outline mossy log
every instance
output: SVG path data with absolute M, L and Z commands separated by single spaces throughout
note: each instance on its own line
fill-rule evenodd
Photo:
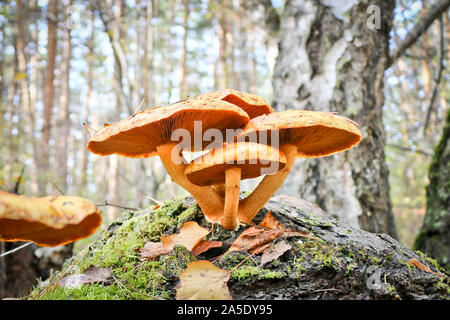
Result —
M 228 284 L 233 299 L 450 299 L 449 277 L 437 263 L 420 252 L 413 252 L 386 234 L 373 234 L 344 224 L 331 218 L 317 206 L 307 201 L 280 195 L 271 199 L 255 218 L 256 223 L 262 220 L 268 210 L 287 227 L 307 229 L 318 240 L 303 238 L 288 238 L 293 249 L 261 267 L 261 255 L 250 256 L 245 252 L 235 252 L 226 254 L 214 262 L 220 268 L 233 270 Z M 155 261 L 140 261 L 138 252 L 148 240 L 159 241 L 160 236 L 177 232 L 186 221 L 193 220 L 210 229 L 212 225 L 205 220 L 200 210 L 190 197 L 185 199 L 168 201 L 163 205 L 154 209 L 149 208 L 133 212 L 125 211 L 120 219 L 113 223 L 102 233 L 101 237 L 65 263 L 64 269 L 38 285 L 27 298 L 32 299 L 174 299 L 179 275 L 189 262 L 197 260 L 210 260 L 223 254 L 246 226 L 242 226 L 235 232 L 227 231 L 217 225 L 205 239 L 223 241 L 223 247 L 212 249 L 196 257 L 183 247 L 177 245 L 170 254 L 164 255 Z M 70 275 L 81 273 L 91 265 L 112 269 L 112 279 L 106 283 L 87 284 L 77 288 L 58 287 L 59 280 Z M 427 272 L 410 261 L 416 261 L 429 268 Z

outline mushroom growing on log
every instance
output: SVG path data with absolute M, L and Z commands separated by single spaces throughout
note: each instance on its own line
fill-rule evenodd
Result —
M 267 175 L 250 195 L 239 204 L 239 221 L 249 223 L 279 187 L 283 184 L 291 169 L 296 157 L 307 158 L 313 158 L 326 156 L 350 149 L 361 141 L 361 133 L 356 123 L 346 118 L 327 112 L 323 112 L 300 110 L 288 110 L 258 117 L 251 120 L 246 126 L 243 132 L 237 137 L 238 142 L 250 138 L 256 138 L 259 143 L 265 143 L 277 147 L 285 154 L 287 162 L 286 166 L 274 175 Z M 276 131 L 276 141 L 272 141 L 272 131 Z M 263 133 L 265 137 L 264 141 L 260 141 Z
M 187 178 L 193 183 L 200 186 L 215 185 L 225 182 L 225 189 L 224 212 L 220 222 L 223 227 L 228 230 L 234 230 L 239 226 L 238 211 L 240 188 L 240 181 L 246 179 L 255 178 L 264 174 L 272 174 L 284 168 L 286 164 L 286 158 L 282 152 L 275 148 L 265 145 L 252 142 L 235 142 L 237 143 L 225 144 L 219 149 L 215 149 L 187 165 L 185 173 Z
M 158 155 L 171 178 L 179 185 L 189 192 L 196 200 L 207 218 L 211 221 L 216 222 L 220 220 L 223 212 L 223 199 L 211 186 L 201 187 L 193 184 L 186 178 L 184 173 L 186 164 L 173 158 L 182 159 L 181 151 L 184 144 L 190 151 L 201 151 L 210 143 L 203 139 L 203 133 L 209 129 L 219 130 L 223 135 L 227 129 L 235 129 L 243 127 L 249 120 L 248 115 L 240 108 L 225 101 L 213 99 L 195 100 L 191 99 L 167 106 L 144 110 L 128 118 L 106 126 L 95 133 L 88 143 L 88 149 L 95 154 L 104 155 L 115 154 L 128 157 L 140 158 Z M 190 140 L 181 144 L 173 140 L 174 130 L 184 130 L 190 134 Z M 195 121 L 201 121 L 201 137 L 195 137 Z

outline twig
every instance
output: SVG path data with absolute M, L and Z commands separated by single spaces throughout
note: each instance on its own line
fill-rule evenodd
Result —
M 23 166 L 21 170 L 21 172 L 18 178 L 12 191 L 13 193 L 18 194 L 19 188 L 22 181 L 23 176 L 25 168 L 25 166 Z
M 431 157 L 432 155 L 432 153 L 428 151 L 425 151 L 420 149 L 416 149 L 409 147 L 405 147 L 400 145 L 394 144 L 386 144 L 387 147 L 390 147 L 398 149 L 404 151 L 408 152 L 412 152 L 420 154 Z
M 94 132 L 94 134 L 97 130 L 91 127 L 85 122 L 84 122 L 81 124 L 85 127 L 89 137 L 90 140 L 91 136 L 90 130 L 93 130 Z
M 427 110 L 425 124 L 424 122 L 423 134 L 425 137 L 428 126 L 431 114 L 438 92 L 442 76 L 444 64 L 443 62 L 444 56 L 444 41 L 445 43 L 444 34 L 444 24 L 442 14 L 439 19 L 440 23 L 440 49 L 439 66 L 437 78 L 435 80 L 435 85 Z
M 55 189 L 62 195 L 66 195 L 65 194 L 55 183 L 51 182 L 50 182 Z
M 132 210 L 136 211 L 137 210 L 141 210 L 138 208 L 128 207 L 115 204 L 109 203 L 108 203 L 106 199 L 103 204 L 96 204 L 96 206 L 111 206 L 123 209 Z
M 386 69 L 392 66 L 392 65 L 397 59 L 403 55 L 405 51 L 413 45 L 422 34 L 426 32 L 430 25 L 449 8 L 450 4 L 450 0 L 441 0 L 433 6 L 428 10 L 420 21 L 411 29 L 401 43 L 397 47 L 389 56 L 389 61 L 386 66 Z
M 230 272 L 231 273 L 237 269 L 240 265 L 250 258 L 255 255 L 255 253 L 251 253 L 253 254 L 249 255 L 235 266 Z
M 0 258 L 4 257 L 5 256 L 20 250 L 28 246 L 34 242 L 28 242 L 24 244 L 11 250 L 5 252 L 1 254 L 0 253 Z
M 145 97 L 144 97 L 141 102 L 135 110 L 133 114 L 129 117 L 132 118 L 133 118 L 138 112 L 142 107 L 143 106 L 145 101 Z
M 160 206 L 163 206 L 163 202 L 157 200 L 149 196 L 145 195 L 143 196 L 146 198 L 147 198 L 155 203 Z

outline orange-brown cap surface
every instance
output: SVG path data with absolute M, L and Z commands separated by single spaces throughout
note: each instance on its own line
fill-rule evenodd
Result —
M 195 100 L 189 99 L 167 106 L 144 110 L 126 119 L 108 125 L 96 132 L 90 140 L 87 147 L 92 152 L 101 155 L 117 154 L 123 156 L 138 158 L 148 157 L 156 155 L 156 147 L 170 142 L 172 133 L 176 129 L 187 129 L 191 134 L 191 146 L 194 146 L 194 121 L 201 121 L 201 127 L 203 131 L 212 128 L 219 129 L 225 136 L 225 130 L 241 128 L 249 121 L 248 115 L 240 108 L 225 101 L 217 100 Z M 211 143 L 203 141 L 203 147 Z
M 192 99 L 216 99 L 226 101 L 240 107 L 249 115 L 250 119 L 257 117 L 264 114 L 269 114 L 275 111 L 271 108 L 266 100 L 258 95 L 246 93 L 231 89 L 226 89 L 218 91 L 205 93 L 196 96 Z
M 69 196 L 63 196 L 36 198 L 30 198 L 0 191 L 0 241 L 32 241 L 41 246 L 56 246 L 72 242 L 89 236 L 94 233 L 101 224 L 102 219 L 101 213 L 94 204 L 87 200 L 79 197 Z
M 278 147 L 284 144 L 291 144 L 296 146 L 298 151 L 298 157 L 303 157 L 308 158 L 325 156 L 349 149 L 361 141 L 361 133 L 356 123 L 349 119 L 334 114 L 329 112 L 323 112 L 303 110 L 289 110 L 287 111 L 277 112 L 255 118 L 248 123 L 241 134 L 237 137 L 237 141 L 250 141 L 262 143 L 266 143 L 265 137 L 267 137 L 267 143 L 273 146 Z M 279 141 L 271 141 L 272 131 L 278 131 Z
M 185 171 L 186 177 L 194 184 L 204 186 L 221 183 L 225 182 L 225 172 L 228 168 L 237 167 L 241 168 L 241 180 L 253 178 L 266 174 L 272 174 L 284 168 L 286 161 L 285 155 L 279 150 L 263 144 L 244 142 L 236 142 L 238 143 L 224 144 L 222 148 L 214 149 L 208 153 L 188 164 Z

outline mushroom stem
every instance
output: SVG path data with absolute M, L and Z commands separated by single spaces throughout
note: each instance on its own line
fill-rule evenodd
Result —
M 173 149 L 180 146 L 176 143 L 168 143 L 157 147 L 157 151 L 164 166 L 169 174 L 175 182 L 189 192 L 194 198 L 202 210 L 206 218 L 211 222 L 218 222 L 222 216 L 223 212 L 223 199 L 213 190 L 211 186 L 198 186 L 191 183 L 186 177 L 184 173 L 186 165 L 184 162 L 179 164 L 174 162 L 172 158 Z M 175 150 L 181 158 L 181 147 L 179 150 Z
M 283 183 L 288 175 L 291 169 L 297 155 L 297 147 L 290 144 L 280 145 L 280 151 L 284 152 L 287 162 L 284 168 L 273 175 L 266 175 L 260 183 L 248 197 L 240 201 L 238 217 L 240 222 L 250 224 L 252 220 L 257 214 L 259 211 L 275 192 Z
M 240 192 L 241 168 L 237 167 L 233 167 L 225 170 L 225 195 L 224 212 L 223 217 L 221 221 L 221 225 L 228 230 L 234 230 L 238 227 L 239 223 L 238 216 L 239 196 Z

